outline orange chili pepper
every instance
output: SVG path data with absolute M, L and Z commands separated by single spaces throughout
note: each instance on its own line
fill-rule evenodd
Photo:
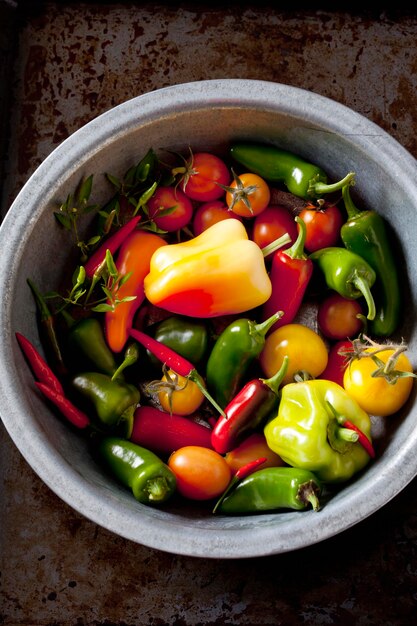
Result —
M 105 334 L 110 349 L 114 352 L 120 352 L 124 347 L 129 336 L 135 314 L 145 298 L 143 283 L 146 275 L 149 273 L 151 257 L 155 251 L 162 246 L 167 245 L 166 241 L 158 235 L 144 230 L 137 230 L 130 234 L 121 247 L 116 262 L 117 269 L 121 276 L 131 273 L 129 278 L 118 290 L 117 297 L 121 300 L 126 297 L 136 296 L 134 300 L 118 303 L 114 309 L 105 313 Z

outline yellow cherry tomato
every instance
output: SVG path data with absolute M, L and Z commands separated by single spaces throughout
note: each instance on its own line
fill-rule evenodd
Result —
M 185 416 L 194 413 L 200 407 L 204 400 L 204 396 L 197 385 L 192 381 L 182 376 L 177 374 L 173 370 L 169 370 L 162 376 L 161 382 L 167 384 L 159 386 L 158 398 L 162 408 L 167 412 Z
M 345 372 L 343 381 L 344 387 L 348 394 L 356 400 L 363 410 L 372 415 L 384 417 L 396 413 L 406 402 L 411 392 L 413 385 L 413 377 L 398 378 L 393 385 L 381 376 L 371 376 L 379 367 L 370 356 L 351 361 Z M 412 372 L 412 366 L 407 356 L 403 353 L 399 355 L 395 368 L 395 371 Z M 393 349 L 378 352 L 377 357 L 385 363 L 393 353 Z
M 264 211 L 268 206 L 270 199 L 270 190 L 266 181 L 256 174 L 250 173 L 245 173 L 238 176 L 235 175 L 234 180 L 228 188 L 232 191 L 227 191 L 225 199 L 230 211 L 243 217 L 254 217 Z
M 281 366 L 285 355 L 289 357 L 288 369 L 282 384 L 294 383 L 294 375 L 298 372 L 305 372 L 314 378 L 318 377 L 326 367 L 328 359 L 328 351 L 324 340 L 313 330 L 301 324 L 294 323 L 281 326 L 267 336 L 264 347 L 260 355 L 260 363 L 266 377 L 272 377 Z

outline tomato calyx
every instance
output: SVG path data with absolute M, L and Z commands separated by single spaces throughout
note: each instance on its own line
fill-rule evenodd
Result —
M 362 333 L 358 338 L 352 340 L 352 350 L 340 351 L 341 356 L 346 356 L 350 362 L 355 359 L 370 358 L 374 361 L 376 368 L 371 374 L 372 378 L 382 378 L 392 385 L 396 383 L 398 379 L 408 377 L 417 378 L 417 375 L 413 372 L 404 371 L 396 369 L 398 360 L 401 354 L 407 351 L 408 347 L 404 340 L 400 344 L 390 343 L 378 343 Z M 390 351 L 391 353 L 386 362 L 378 357 L 378 353 Z
M 218 183 L 221 188 L 227 193 L 230 193 L 232 199 L 228 209 L 232 212 L 237 202 L 243 202 L 252 215 L 254 212 L 250 200 L 250 196 L 258 190 L 258 185 L 247 185 L 246 187 L 240 177 L 236 174 L 232 167 L 231 169 L 232 174 L 234 180 L 235 186 L 229 186 Z
M 181 185 L 184 191 L 191 177 L 199 173 L 194 167 L 194 156 L 190 146 L 189 151 L 190 155 L 189 160 L 185 159 L 183 155 L 176 153 L 179 158 L 183 161 L 184 165 L 175 167 L 171 169 L 171 175 L 175 178 L 179 175 L 181 175 L 175 186 Z
M 163 380 L 154 380 L 149 382 L 144 385 L 144 391 L 155 404 L 159 404 L 158 397 L 161 392 L 166 392 L 168 397 L 168 401 L 170 409 L 170 413 L 172 414 L 172 396 L 174 392 L 183 391 L 187 386 L 189 381 L 188 378 L 184 378 L 183 383 L 180 385 L 180 379 L 178 374 L 172 370 L 168 368 L 165 363 L 162 368 L 163 374 Z

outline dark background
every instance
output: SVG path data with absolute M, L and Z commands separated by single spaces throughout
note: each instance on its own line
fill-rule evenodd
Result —
M 130 98 L 167 85 L 212 78 L 257 78 L 302 87 L 345 104 L 382 127 L 417 157 L 417 112 L 416 108 L 417 66 L 417 15 L 396 2 L 394 8 L 380 3 L 377 10 L 340 3 L 292 3 L 291 8 L 280 2 L 232 3 L 170 2 L 19 2 L 0 0 L 0 179 L 2 183 L 2 216 L 37 165 L 65 138 L 95 116 Z M 229 561 L 180 557 L 133 544 L 86 520 L 57 498 L 32 472 L 1 425 L 0 429 L 2 570 L 1 574 L 0 623 L 10 626 L 140 625 L 153 626 L 168 624 L 180 626 L 225 624 L 254 625 L 410 625 L 417 618 L 417 484 L 416 480 L 382 510 L 341 535 L 307 549 L 271 557 Z

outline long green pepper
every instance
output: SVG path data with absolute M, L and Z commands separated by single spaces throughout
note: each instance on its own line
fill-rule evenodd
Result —
M 388 238 L 387 225 L 382 216 L 373 210 L 359 210 L 352 201 L 349 188 L 344 186 L 342 193 L 348 217 L 340 232 L 342 240 L 346 248 L 362 256 L 366 260 L 376 273 L 376 279 L 374 293 L 376 312 L 375 318 L 369 323 L 369 332 L 374 335 L 386 337 L 392 335 L 399 325 L 402 303 L 402 297 L 397 267 L 391 244 Z

